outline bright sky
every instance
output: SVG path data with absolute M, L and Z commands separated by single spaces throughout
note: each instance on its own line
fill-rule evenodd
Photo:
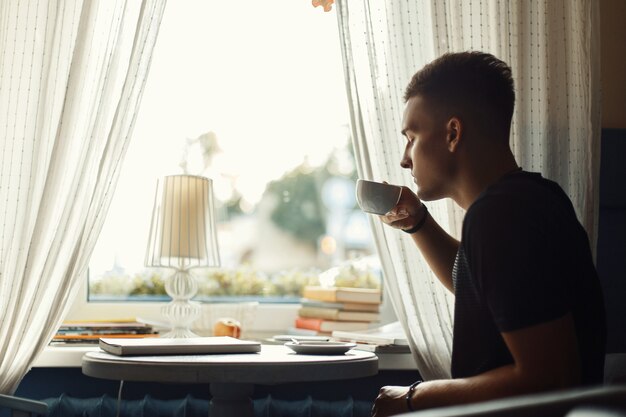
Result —
M 287 0 L 261 1 L 176 0 L 168 2 L 161 28 L 139 114 L 114 199 L 90 266 L 94 274 L 110 269 L 117 253 L 118 259 L 127 269 L 142 268 L 156 182 L 163 175 L 181 173 L 179 167 L 184 141 L 210 131 L 216 132 L 222 153 L 215 161 L 215 170 L 236 177 L 236 186 L 252 204 L 258 201 L 267 183 L 300 164 L 306 157 L 313 166 L 322 163 L 333 149 L 346 144 L 348 115 L 335 11 L 325 14 L 321 8 L 312 8 L 310 0 Z M 213 178 L 217 193 L 229 186 L 225 178 Z

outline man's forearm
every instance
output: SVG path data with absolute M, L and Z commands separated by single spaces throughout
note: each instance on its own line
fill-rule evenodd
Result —
M 428 217 L 424 225 L 421 230 L 411 235 L 414 241 L 423 255 L 432 270 L 445 287 L 454 292 L 452 280 L 452 272 L 454 263 L 459 246 L 459 242 L 442 229 L 434 219 L 427 213 Z
M 561 388 L 550 382 L 549 378 L 543 379 L 537 376 L 524 375 L 513 365 L 507 365 L 473 377 L 445 380 L 436 380 L 422 383 L 417 387 L 412 398 L 413 409 L 418 410 L 446 406 L 465 404 L 512 396 L 521 395 Z

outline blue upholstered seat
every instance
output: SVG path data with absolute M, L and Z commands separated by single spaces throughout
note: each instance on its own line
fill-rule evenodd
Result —
M 310 397 L 300 400 L 282 400 L 269 397 L 254 400 L 254 407 L 255 417 L 369 417 L 372 404 L 365 401 L 356 401 L 351 398 L 338 401 L 326 401 L 314 400 Z M 198 399 L 189 395 L 182 399 L 174 400 L 161 400 L 146 396 L 139 400 L 122 400 L 120 404 L 120 417 L 206 417 L 209 413 L 207 399 Z M 100 397 L 84 399 L 61 395 L 60 397 L 43 400 L 49 405 L 48 417 L 115 417 L 117 410 L 117 400 L 107 395 Z

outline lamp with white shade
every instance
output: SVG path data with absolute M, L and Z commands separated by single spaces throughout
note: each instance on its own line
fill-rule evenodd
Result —
M 201 310 L 199 303 L 190 300 L 197 292 L 198 286 L 194 276 L 190 274 L 190 269 L 200 267 L 216 267 L 220 265 L 213 197 L 212 180 L 204 177 L 185 175 L 165 176 L 157 186 L 145 264 L 149 267 L 173 268 L 177 271 L 166 280 L 165 288 L 172 301 L 162 308 L 162 314 L 171 322 L 171 331 L 161 336 L 173 338 L 198 337 L 190 329 L 193 322 L 199 317 Z

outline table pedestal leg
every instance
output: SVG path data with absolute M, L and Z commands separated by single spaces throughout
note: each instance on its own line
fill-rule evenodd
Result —
M 209 409 L 209 417 L 254 417 L 253 404 L 250 397 L 253 392 L 254 386 L 250 384 L 222 383 L 210 383 L 210 391 L 212 398 Z

